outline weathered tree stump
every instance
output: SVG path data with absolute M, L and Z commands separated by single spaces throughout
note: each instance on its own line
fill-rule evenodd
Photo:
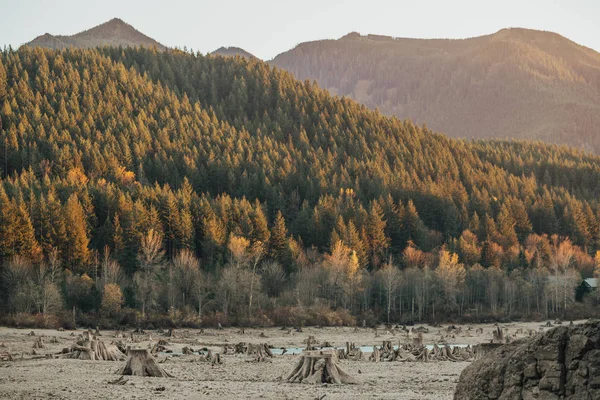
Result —
M 116 373 L 120 375 L 129 375 L 153 377 L 173 377 L 173 376 L 160 367 L 147 349 L 129 349 L 129 358 L 125 366 Z
M 310 351 L 314 349 L 313 345 L 316 341 L 315 337 L 311 335 L 310 336 L 302 342 L 306 344 L 305 350 L 308 351 Z
M 13 361 L 13 357 L 12 356 L 9 352 L 5 351 L 0 351 L 0 361 Z
M 424 362 L 429 362 L 429 357 L 430 353 L 427 347 L 423 346 L 419 352 L 416 357 L 417 361 Z
M 44 344 L 41 336 L 40 336 L 36 338 L 33 345 L 33 349 L 40 349 L 44 348 Z
M 100 340 L 93 339 L 89 340 L 82 338 L 72 345 L 66 358 L 70 358 L 83 360 L 116 361 L 122 361 L 125 359 L 125 355 L 121 351 L 116 344 L 113 343 L 107 344 Z M 84 336 L 88 337 L 92 336 L 88 332 L 84 332 Z
M 221 355 L 220 353 L 214 353 L 214 355 L 210 349 L 206 357 L 206 360 L 210 362 L 213 366 L 217 364 L 222 364 L 222 360 Z
M 328 383 L 337 384 L 354 384 L 358 383 L 356 379 L 350 376 L 341 369 L 338 362 L 335 350 L 327 350 L 325 351 L 307 351 L 303 352 L 299 361 L 290 374 L 287 376 L 286 381 L 291 382 L 296 382 L 314 384 Z
M 160 344 L 160 342 L 159 342 L 155 344 L 154 345 L 151 350 L 151 353 L 154 354 L 160 353 L 166 351 L 166 347 L 165 346 Z
M 75 344 L 71 346 L 69 358 L 84 360 L 90 360 L 94 361 L 96 359 L 95 354 L 91 347 L 91 341 L 87 340 L 82 340 L 84 341 L 79 341 Z
M 492 332 L 493 336 L 492 343 L 497 343 L 501 344 L 504 343 L 504 335 L 503 330 L 499 327 L 498 327 Z
M 257 344 L 247 343 L 245 344 L 241 343 L 236 346 L 236 353 L 243 353 L 249 356 L 253 356 L 253 361 L 260 362 L 267 361 L 271 358 L 273 358 L 273 355 L 267 343 Z
M 413 336 L 412 343 L 413 347 L 415 347 L 419 348 L 423 346 L 423 333 L 421 332 L 417 332 L 417 334 L 414 338 Z
M 373 346 L 373 352 L 372 352 L 370 357 L 369 358 L 370 361 L 373 361 L 377 363 L 381 360 L 381 353 L 378 347 L 379 346 Z

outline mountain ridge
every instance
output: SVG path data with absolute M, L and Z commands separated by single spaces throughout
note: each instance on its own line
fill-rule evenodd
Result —
M 598 153 L 600 149 L 600 138 L 595 127 L 600 123 L 600 54 L 589 48 L 580 45 L 556 33 L 522 28 L 507 28 L 492 34 L 464 39 L 417 39 L 375 35 L 363 35 L 353 32 L 339 39 L 303 43 L 271 60 L 271 64 L 291 72 L 299 79 L 315 79 L 319 85 L 338 95 L 348 96 L 372 108 L 377 108 L 386 114 L 414 120 L 455 137 L 531 139 L 574 146 Z

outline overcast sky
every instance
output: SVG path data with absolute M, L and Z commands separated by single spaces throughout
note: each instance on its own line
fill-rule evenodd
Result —
M 492 33 L 507 27 L 522 27 L 556 32 L 576 42 L 600 51 L 600 0 L 366 0 L 222 0 L 218 1 L 198 0 L 141 1 L 119 0 L 88 1 L 80 0 L 0 0 L 0 44 L 16 47 L 44 33 L 59 34 L 73 34 L 118 17 L 166 46 L 186 46 L 205 53 L 222 46 L 239 46 L 263 59 L 270 59 L 302 42 L 328 38 L 338 38 L 353 31 L 403 37 L 436 38 L 463 38 Z

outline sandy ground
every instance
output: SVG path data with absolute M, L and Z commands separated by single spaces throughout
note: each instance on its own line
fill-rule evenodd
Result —
M 388 331 L 383 327 L 377 330 L 345 328 L 304 328 L 303 332 L 290 334 L 277 328 L 261 329 L 246 329 L 243 334 L 235 328 L 220 330 L 207 329 L 203 334 L 196 330 L 175 330 L 175 338 L 168 338 L 168 348 L 175 354 L 161 354 L 156 357 L 174 378 L 126 377 L 130 380 L 122 386 L 107 383 L 117 378 L 116 372 L 125 362 L 88 361 L 69 359 L 30 359 L 34 337 L 27 335 L 31 331 L 0 327 L 0 353 L 8 351 L 18 358 L 13 362 L 0 362 L 0 399 L 146 399 L 150 398 L 181 399 L 211 398 L 324 399 L 451 399 L 460 373 L 470 363 L 449 361 L 422 363 L 352 361 L 340 360 L 341 367 L 361 382 L 357 385 L 312 385 L 283 383 L 282 379 L 292 370 L 298 359 L 296 355 L 276 355 L 271 362 L 252 363 L 245 355 L 223 355 L 223 365 L 212 366 L 199 360 L 199 355 L 177 355 L 183 346 L 206 347 L 218 352 L 223 344 L 235 344 L 240 342 L 267 343 L 276 347 L 303 347 L 302 341 L 312 334 L 319 343 L 326 341 L 336 346 L 343 346 L 347 340 L 358 345 L 372 346 L 386 340 L 405 343 L 410 341 L 405 333 Z M 429 331 L 424 337 L 424 343 L 475 344 L 490 341 L 494 325 L 462 325 L 462 334 L 447 335 L 446 329 L 424 325 Z M 62 348 L 69 347 L 81 331 L 34 330 L 36 336 L 44 336 L 45 348 L 36 351 L 38 355 L 57 354 Z M 525 333 L 516 335 L 517 338 L 527 336 L 529 328 L 538 332 L 545 323 L 525 323 L 501 324 L 512 337 L 520 328 Z M 165 336 L 155 331 L 149 331 L 133 345 L 145 348 Z M 101 338 L 108 341 L 115 339 L 115 331 L 104 331 Z M 57 337 L 59 344 L 49 344 L 51 337 Z M 483 334 L 476 334 L 477 328 L 483 328 Z

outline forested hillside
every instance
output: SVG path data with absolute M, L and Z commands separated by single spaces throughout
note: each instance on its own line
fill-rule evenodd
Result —
M 555 33 L 523 29 L 504 29 L 494 34 L 461 40 L 396 38 L 374 35 L 349 34 L 338 40 L 326 40 L 304 43 L 276 57 L 271 63 L 292 72 L 298 79 L 316 79 L 320 86 L 340 95 L 346 95 L 372 108 L 377 108 L 386 114 L 411 119 L 417 123 L 425 123 L 433 129 L 458 138 L 498 138 L 543 140 L 548 143 L 560 143 L 600 153 L 600 54 L 593 50 L 579 45 Z
M 62 50 L 24 49 L 2 52 L 0 64 L 0 106 L 1 130 L 0 241 L 2 310 L 21 324 L 33 313 L 62 316 L 61 310 L 76 308 L 80 324 L 90 315 L 131 323 L 131 314 L 149 320 L 165 314 L 176 324 L 216 323 L 301 325 L 352 323 L 354 318 L 402 320 L 520 316 L 564 315 L 567 310 L 582 312 L 583 306 L 574 304 L 574 291 L 583 276 L 592 276 L 600 257 L 592 258 L 599 246 L 600 158 L 573 149 L 527 142 L 469 142 L 454 140 L 398 119 L 386 117 L 348 99 L 337 98 L 309 82 L 302 82 L 257 60 L 140 49 Z

